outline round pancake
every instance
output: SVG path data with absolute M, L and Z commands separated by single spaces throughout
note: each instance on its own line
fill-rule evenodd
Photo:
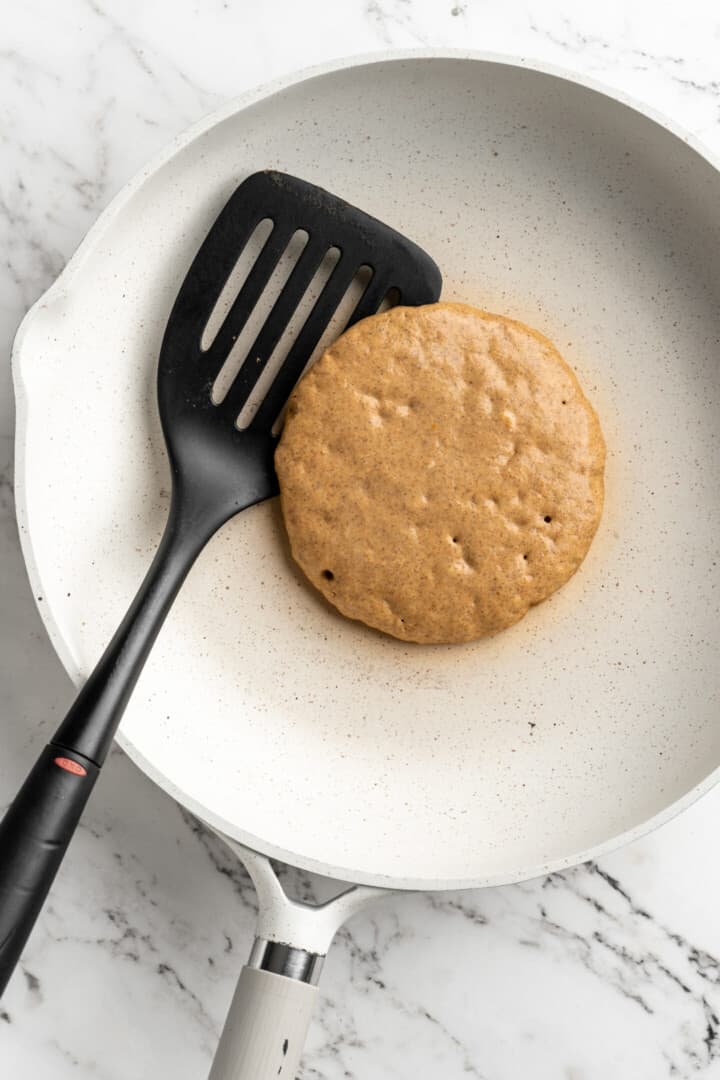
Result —
M 586 555 L 602 513 L 605 446 L 599 422 L 571 369 L 548 340 L 522 323 L 460 304 L 440 303 L 417 308 L 399 307 L 361 321 L 340 337 L 300 382 L 291 397 L 275 460 L 280 484 L 282 509 L 293 556 L 314 586 L 345 615 L 401 639 L 421 643 L 463 643 L 510 626 L 569 579 Z

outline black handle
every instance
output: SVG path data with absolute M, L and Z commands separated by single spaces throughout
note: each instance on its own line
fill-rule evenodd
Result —
M 168 611 L 198 553 L 220 523 L 202 514 L 202 508 L 186 499 L 181 506 L 173 501 L 169 520 L 157 554 L 125 618 L 53 738 L 42 754 L 0 825 L 0 997 L 3 992 L 52 883 L 115 734 L 129 698 Z
M 202 512 L 198 513 L 195 501 L 185 496 L 181 502 L 173 499 L 167 525 L 153 561 L 131 605 L 109 644 L 86 681 L 51 742 L 78 752 L 101 767 L 110 749 L 114 736 L 133 690 L 161 627 L 194 560 L 214 530 L 206 525 Z
M 4 990 L 53 881 L 99 772 L 98 766 L 79 755 L 49 744 L 44 749 L 0 825 L 0 996 Z

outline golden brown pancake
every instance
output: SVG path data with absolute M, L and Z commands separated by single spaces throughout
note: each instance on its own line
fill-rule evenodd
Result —
M 582 562 L 598 526 L 603 504 L 604 441 L 599 423 L 574 374 L 548 339 L 521 323 L 460 304 L 440 303 L 417 308 L 399 307 L 361 321 L 340 337 L 300 382 L 290 400 L 284 429 L 276 454 L 282 509 L 294 558 L 317 589 L 344 614 L 403 640 L 426 643 L 466 642 L 508 627 L 566 582 Z

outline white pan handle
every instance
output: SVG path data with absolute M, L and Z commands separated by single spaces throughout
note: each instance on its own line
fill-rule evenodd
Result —
M 318 992 L 316 984 L 325 955 L 336 932 L 342 924 L 369 901 L 388 892 L 379 888 L 348 886 L 331 900 L 315 906 L 291 900 L 285 893 L 269 860 L 219 833 L 220 837 L 242 860 L 251 876 L 257 892 L 259 906 L 257 936 L 248 965 L 242 970 L 208 1080 L 295 1080 Z
M 223 1030 L 209 1080 L 295 1080 L 318 990 L 316 986 L 257 968 L 245 967 L 242 971 Z

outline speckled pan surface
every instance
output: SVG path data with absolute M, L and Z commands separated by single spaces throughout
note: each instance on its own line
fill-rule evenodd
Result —
M 326 608 L 289 562 L 276 504 L 245 512 L 218 535 L 197 564 L 155 649 L 125 718 L 119 740 L 132 757 L 171 793 L 225 832 L 260 849 L 308 867 L 369 883 L 440 887 L 508 881 L 577 861 L 665 817 L 713 783 L 720 762 L 717 539 L 720 534 L 720 174 L 695 146 L 627 104 L 555 73 L 485 58 L 436 53 L 340 64 L 252 94 L 190 132 L 114 201 L 59 281 L 25 321 L 14 351 L 19 403 L 18 484 L 22 538 L 38 600 L 58 651 L 77 682 L 89 671 L 142 577 L 159 537 L 167 504 L 168 475 L 154 402 L 155 355 L 176 289 L 207 226 L 238 179 L 261 166 L 281 167 L 324 185 L 408 233 L 436 257 L 445 274 L 445 296 L 516 317 L 546 333 L 575 368 L 601 418 L 608 445 L 605 515 L 587 560 L 569 584 L 510 631 L 468 646 L 418 647 L 377 635 Z

